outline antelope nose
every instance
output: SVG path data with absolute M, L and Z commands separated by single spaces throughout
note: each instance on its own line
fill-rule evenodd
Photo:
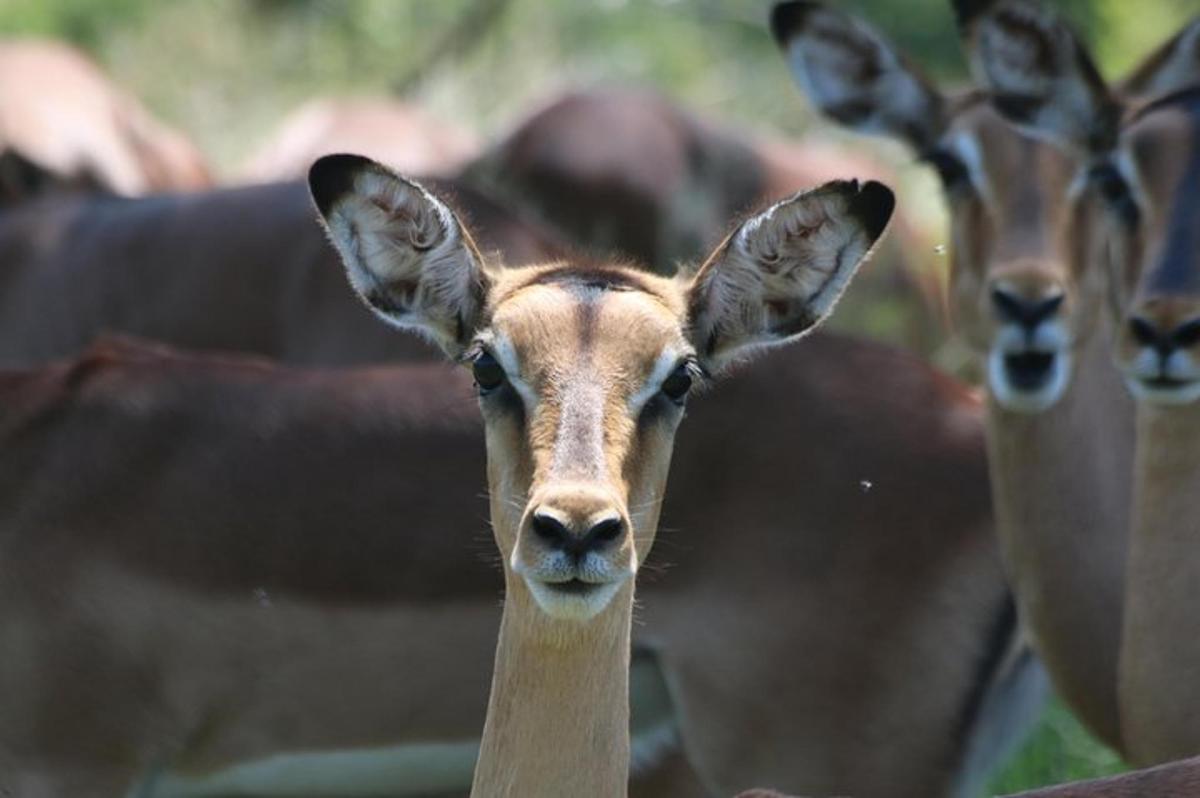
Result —
M 1200 316 L 1171 327 L 1167 319 L 1155 319 L 1148 315 L 1133 315 L 1129 321 L 1129 331 L 1134 340 L 1142 347 L 1155 349 L 1162 357 L 1168 356 L 1177 349 L 1186 349 L 1200 343 Z
M 1047 296 L 1033 297 L 1024 296 L 1009 288 L 997 286 L 991 289 L 991 298 L 992 306 L 997 317 L 1001 321 L 1018 325 L 1028 331 L 1033 331 L 1043 322 L 1057 314 L 1061 307 L 1064 299 L 1063 293 L 1059 292 Z
M 531 531 L 549 548 L 559 550 L 578 558 L 589 552 L 603 549 L 621 538 L 626 530 L 625 522 L 619 515 L 614 514 L 591 520 L 567 521 L 571 516 L 559 510 L 543 506 L 534 511 L 530 520 Z

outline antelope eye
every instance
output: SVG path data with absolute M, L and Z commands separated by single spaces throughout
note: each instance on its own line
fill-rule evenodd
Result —
M 473 377 L 481 393 L 487 393 L 499 387 L 505 380 L 505 371 L 490 353 L 483 351 L 475 358 L 472 365 Z
M 934 150 L 925 156 L 924 160 L 936 170 L 945 188 L 952 189 L 969 182 L 969 174 L 965 163 L 958 157 L 945 150 Z
M 661 392 L 668 398 L 674 402 L 681 403 L 693 385 L 693 380 L 688 364 L 681 364 L 662 382 Z

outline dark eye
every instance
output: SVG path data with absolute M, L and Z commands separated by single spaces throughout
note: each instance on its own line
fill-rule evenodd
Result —
M 665 379 L 661 387 L 661 392 L 673 402 L 681 403 L 691 388 L 693 383 L 691 371 L 687 364 L 681 364 Z
M 961 159 L 945 150 L 934 150 L 925 156 L 924 160 L 936 170 L 945 188 L 949 190 L 969 183 L 969 173 L 965 164 Z
M 483 351 L 473 361 L 472 368 L 474 379 L 481 393 L 487 393 L 499 387 L 505 380 L 505 371 L 490 353 Z
M 1088 180 L 1110 208 L 1126 223 L 1130 225 L 1136 224 L 1140 216 L 1140 212 L 1130 186 L 1116 166 L 1110 163 L 1105 163 L 1093 167 L 1088 174 Z

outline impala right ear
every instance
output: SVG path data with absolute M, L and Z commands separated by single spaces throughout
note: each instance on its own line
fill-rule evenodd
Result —
M 919 69 L 865 22 L 818 2 L 803 0 L 777 3 L 771 12 L 770 27 L 799 87 L 822 112 L 845 126 L 861 132 L 887 135 L 901 139 L 920 152 L 931 150 L 945 129 L 944 98 Z
M 975 79 L 992 93 L 992 105 L 1011 122 L 1030 133 L 1091 155 L 1109 152 L 1116 144 L 1122 108 L 1110 91 L 1080 39 L 1063 19 L 1036 0 L 953 0 Z
M 353 288 L 377 315 L 390 324 L 426 335 L 453 357 L 457 358 L 471 341 L 482 315 L 490 282 L 479 254 L 453 212 L 424 187 L 369 159 L 352 155 L 332 155 L 319 158 L 309 170 L 309 189 L 330 238 L 341 257 Z

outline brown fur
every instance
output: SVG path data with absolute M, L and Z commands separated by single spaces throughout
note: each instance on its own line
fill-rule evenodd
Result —
M 137 770 L 163 761 L 192 774 L 277 752 L 471 738 L 482 726 L 502 582 L 484 540 L 480 429 L 467 378 L 439 365 L 331 373 L 297 371 L 241 359 L 186 356 L 125 346 L 100 350 L 75 364 L 2 377 L 6 564 L 21 550 L 22 574 L 51 574 L 34 582 L 7 579 L 4 606 L 26 617 L 54 613 L 56 633 L 14 648 L 67 669 L 20 670 L 21 658 L 6 658 L 6 672 L 28 708 L 6 713 L 7 756 L 41 746 L 59 774 L 98 769 L 123 788 Z M 994 610 L 1007 596 L 990 533 L 979 408 L 958 385 L 885 348 L 817 335 L 800 348 L 763 358 L 695 402 L 679 439 L 660 539 L 643 573 L 636 641 L 659 652 L 676 701 L 684 749 L 716 796 L 763 780 L 809 793 L 923 797 L 945 793 Z M 751 400 L 771 434 L 749 433 L 733 416 Z M 120 757 L 81 753 L 95 738 L 108 739 Z M 720 478 L 733 450 L 740 479 Z M 854 375 L 874 374 L 870 393 Z M 295 695 L 305 695 L 303 714 L 294 713 Z M 71 702 L 53 702 L 72 683 Z M 89 655 L 71 660 L 86 639 Z M 822 444 L 837 429 L 839 447 Z M 756 729 L 750 750 L 742 729 Z
M 301 184 L 276 184 L 143 199 L 50 199 L 6 212 L 0 223 L 0 366 L 31 365 L 74 354 L 102 330 L 114 330 L 188 346 L 250 351 L 301 364 L 337 364 L 429 360 L 430 348 L 380 327 L 345 288 L 341 268 L 316 225 L 310 202 Z M 485 254 L 501 253 L 508 263 L 517 264 L 557 257 L 566 250 L 552 235 L 504 210 L 485 195 L 455 183 L 436 183 L 472 223 Z

